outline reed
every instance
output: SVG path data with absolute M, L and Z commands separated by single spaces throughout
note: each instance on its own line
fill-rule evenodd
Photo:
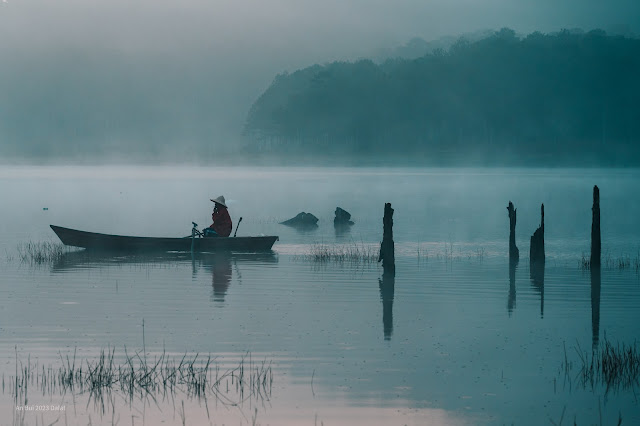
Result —
M 302 255 L 301 259 L 321 263 L 333 262 L 340 263 L 370 263 L 377 262 L 378 254 L 375 246 L 355 243 L 347 244 L 330 245 L 321 243 L 315 243 L 310 246 L 309 252 Z
M 612 389 L 628 389 L 637 387 L 640 383 L 640 354 L 636 343 L 630 344 L 619 343 L 615 345 L 605 337 L 604 341 L 598 349 L 593 350 L 591 354 L 584 352 L 577 346 L 576 351 L 580 359 L 580 369 L 577 376 L 581 385 L 594 387 L 600 383 L 606 387 L 607 392 Z
M 591 268 L 591 264 L 590 259 L 583 251 L 581 258 L 579 262 L 579 265 L 580 269 L 585 270 L 590 270 Z
M 7 388 L 18 405 L 26 405 L 34 391 L 37 395 L 62 396 L 68 393 L 75 395 L 85 394 L 104 411 L 113 399 L 112 394 L 121 395 L 132 403 L 136 399 L 152 398 L 155 402 L 159 397 L 172 399 L 177 395 L 184 395 L 188 398 L 200 400 L 211 398 L 224 405 L 237 406 L 248 400 L 266 401 L 270 398 L 273 381 L 271 362 L 253 360 L 249 352 L 242 357 L 236 367 L 223 370 L 214 358 L 184 355 L 180 358 L 171 357 L 164 352 L 150 359 L 138 352 L 131 354 L 124 347 L 124 357 L 117 356 L 114 348 L 103 349 L 95 359 L 77 360 L 75 351 L 72 357 L 60 355 L 60 362 L 55 366 L 45 366 L 32 363 L 29 355 L 24 363 L 19 357 L 16 349 L 16 376 L 9 376 Z
M 640 252 L 632 259 L 630 255 L 624 254 L 614 257 L 610 254 L 605 255 L 602 261 L 602 268 L 611 270 L 615 269 L 622 270 L 635 270 L 636 272 L 640 272 Z M 583 252 L 579 264 L 580 269 L 585 270 L 591 270 L 591 263 L 588 255 Z
M 26 243 L 22 243 L 17 246 L 18 259 L 22 262 L 33 264 L 38 264 L 52 263 L 58 261 L 67 253 L 72 250 L 60 243 L 46 242 L 28 242 Z

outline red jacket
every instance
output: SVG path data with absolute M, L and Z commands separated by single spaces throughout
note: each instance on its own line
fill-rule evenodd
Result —
M 210 228 L 214 230 L 218 235 L 222 237 L 226 237 L 230 236 L 232 229 L 232 222 L 229 214 L 227 209 L 222 207 L 217 207 L 219 208 L 212 213 L 212 218 L 213 222 Z

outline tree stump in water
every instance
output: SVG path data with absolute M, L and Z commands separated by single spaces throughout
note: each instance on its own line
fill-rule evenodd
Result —
M 509 256 L 510 260 L 519 260 L 519 251 L 516 245 L 515 240 L 516 215 L 516 210 L 513 204 L 510 200 L 507 208 L 510 221 L 509 251 Z
M 538 229 L 534 233 L 531 237 L 530 244 L 530 265 L 533 265 L 535 263 L 545 263 L 544 234 L 544 203 L 541 206 L 541 223 Z
M 591 238 L 591 248 L 590 267 L 600 267 L 601 263 L 601 243 L 600 220 L 599 191 L 598 187 L 594 185 L 593 192 L 592 223 Z
M 394 252 L 393 229 L 392 231 L 393 223 L 393 215 L 394 209 L 391 208 L 391 203 L 385 203 L 383 222 L 383 239 L 381 243 L 378 262 L 382 261 L 383 268 L 385 274 L 390 274 L 395 275 L 395 257 Z
M 351 214 L 347 212 L 347 211 L 339 207 L 336 207 L 334 221 L 334 226 L 336 227 L 353 225 L 354 223 L 351 219 Z

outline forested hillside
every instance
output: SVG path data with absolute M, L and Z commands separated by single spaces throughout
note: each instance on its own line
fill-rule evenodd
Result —
M 279 74 L 251 108 L 246 123 L 247 154 L 283 157 L 301 155 L 332 158 L 339 154 L 365 158 L 382 157 L 390 160 L 433 163 L 515 164 L 548 165 L 563 164 L 640 165 L 640 39 L 610 35 L 598 30 L 585 32 L 533 33 L 521 39 L 506 27 L 490 37 L 471 43 L 461 39 L 446 51 L 438 50 L 414 60 L 395 59 L 379 65 L 367 60 L 316 65 L 288 74 Z

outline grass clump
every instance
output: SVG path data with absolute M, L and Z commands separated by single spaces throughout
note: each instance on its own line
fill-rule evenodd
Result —
M 349 262 L 350 263 L 368 263 L 377 262 L 378 256 L 378 251 L 376 246 L 361 244 L 359 245 L 355 243 L 350 244 L 330 245 L 319 243 L 312 244 L 308 252 L 301 257 L 305 260 L 322 263 L 332 262 L 341 263 Z
M 594 387 L 599 384 L 605 385 L 607 392 L 612 389 L 632 389 L 636 387 L 640 384 L 640 354 L 636 343 L 630 344 L 614 344 L 605 338 L 604 342 L 596 349 L 592 350 L 591 355 L 576 348 L 576 351 L 580 359 L 580 369 L 577 376 L 581 385 Z M 570 368 L 565 356 L 565 369 L 567 373 Z
M 70 251 L 70 248 L 60 243 L 46 242 L 29 242 L 25 243 L 22 243 L 17 246 L 18 259 L 22 262 L 33 264 L 43 264 L 56 262 L 61 259 L 64 255 Z
M 639 273 L 640 270 L 640 252 L 632 260 L 631 256 L 624 254 L 614 258 L 609 252 L 601 260 L 602 268 L 611 270 L 615 269 L 622 270 L 630 270 L 632 269 Z M 579 262 L 580 269 L 585 270 L 591 270 L 591 265 L 590 256 L 583 253 Z
M 223 405 L 238 406 L 247 400 L 265 401 L 270 398 L 273 381 L 271 363 L 266 361 L 254 362 L 249 352 L 243 356 L 236 367 L 223 370 L 214 358 L 184 355 L 178 358 L 171 357 L 164 352 L 149 360 L 138 352 L 130 355 L 125 347 L 124 358 L 116 357 L 115 349 L 102 350 L 96 359 L 77 360 L 75 352 L 72 358 L 60 356 L 60 365 L 47 367 L 32 363 L 29 355 L 26 364 L 19 360 L 17 350 L 15 376 L 10 376 L 7 381 L 3 378 L 3 393 L 9 389 L 17 405 L 26 405 L 29 400 L 29 390 L 38 395 L 64 395 L 68 393 L 75 395 L 85 394 L 99 406 L 105 407 L 105 402 L 113 401 L 114 392 L 132 403 L 136 397 L 142 400 L 150 398 L 156 402 L 159 397 L 171 399 L 178 395 L 185 395 L 189 398 L 205 401 L 210 398 Z

